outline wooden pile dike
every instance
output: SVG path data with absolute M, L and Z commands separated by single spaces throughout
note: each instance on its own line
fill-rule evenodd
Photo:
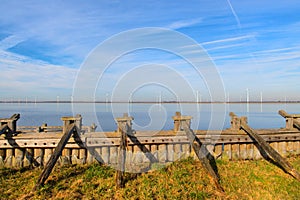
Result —
M 50 158 L 63 135 L 63 131 L 66 127 L 66 117 L 61 119 L 64 121 L 63 126 L 48 126 L 45 124 L 39 127 L 24 127 L 15 125 L 20 115 L 14 115 L 10 118 L 6 119 L 0 119 L 0 168 L 7 167 L 17 168 L 31 166 L 44 166 Z M 174 117 L 174 130 L 148 131 L 144 131 L 132 130 L 132 135 L 126 138 L 127 142 L 126 157 L 126 169 L 136 172 L 144 170 L 152 163 L 159 163 L 164 164 L 191 156 L 197 158 L 184 131 L 180 127 Z M 59 165 L 72 164 L 90 164 L 96 162 L 117 166 L 119 154 L 120 141 L 120 132 L 117 130 L 113 132 L 95 132 L 95 126 L 88 127 L 82 126 L 81 121 L 77 124 L 80 130 L 80 138 L 71 137 L 62 152 L 57 162 Z M 257 146 L 257 142 L 242 129 L 241 120 L 246 124 L 247 120 L 244 116 L 240 118 L 231 114 L 231 126 L 229 129 L 218 131 L 194 130 L 195 135 L 213 156 L 217 159 L 242 160 L 263 158 Z M 280 114 L 286 118 L 286 127 L 279 129 L 265 129 L 255 130 L 267 143 L 283 157 L 300 154 L 300 131 L 297 126 L 300 121 L 300 115 L 287 115 Z

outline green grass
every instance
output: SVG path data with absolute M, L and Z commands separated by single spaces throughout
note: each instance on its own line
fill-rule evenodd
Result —
M 189 158 L 157 170 L 139 175 L 131 174 L 126 174 L 126 183 L 125 188 L 119 189 L 115 189 L 115 170 L 107 166 L 94 165 L 88 166 L 81 166 L 77 165 L 60 167 L 56 167 L 43 187 L 39 191 L 31 192 L 41 172 L 41 169 L 27 169 L 25 168 L 17 170 L 11 169 L 0 169 L 0 199 L 107 199 L 240 199 L 300 199 L 300 183 L 284 172 L 279 168 L 268 162 L 263 160 L 257 161 L 230 161 L 218 160 L 217 164 L 221 178 L 221 183 L 225 191 L 225 195 L 219 192 L 204 171 L 199 161 Z M 300 172 L 300 157 L 293 157 L 288 159 L 295 168 Z

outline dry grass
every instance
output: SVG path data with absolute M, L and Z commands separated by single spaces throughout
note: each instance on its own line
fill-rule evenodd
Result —
M 0 170 L 0 199 L 103 199 L 240 199 L 300 199 L 300 183 L 288 175 L 284 173 L 281 169 L 266 161 L 218 161 L 217 163 L 223 186 L 225 190 L 225 195 L 218 192 L 206 174 L 204 173 L 200 163 L 191 159 L 187 159 L 182 161 L 174 163 L 165 168 L 156 171 L 145 173 L 140 175 L 126 174 L 127 182 L 125 188 L 116 190 L 115 185 L 115 171 L 109 167 L 97 165 L 87 166 L 73 166 L 57 167 L 51 175 L 43 188 L 36 192 L 30 193 L 41 171 L 40 169 L 29 170 L 29 169 L 14 170 L 10 169 L 4 169 Z M 300 157 L 293 157 L 288 159 L 300 172 Z

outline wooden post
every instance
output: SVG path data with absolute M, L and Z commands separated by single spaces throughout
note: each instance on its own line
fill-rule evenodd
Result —
M 95 131 L 97 127 L 98 126 L 94 123 L 92 123 L 92 125 L 88 127 L 88 131 L 91 132 L 95 132 Z
M 23 167 L 24 151 L 24 149 L 19 148 L 15 148 L 15 167 L 19 168 Z
M 92 152 L 96 151 L 95 150 L 95 148 L 89 147 L 87 150 L 87 156 L 86 163 L 89 164 L 93 164 L 91 163 L 95 162 L 95 158 Z
M 110 163 L 115 166 L 115 165 L 117 162 L 118 157 L 117 152 L 118 152 L 118 148 L 114 146 L 111 146 L 110 149 Z
M 182 152 L 181 148 L 181 144 L 174 144 L 174 159 L 173 160 L 175 161 L 180 159 L 181 157 Z
M 179 127 L 180 130 L 184 130 L 190 143 L 190 144 L 199 160 L 200 160 L 202 165 L 207 171 L 209 175 L 209 176 L 213 181 L 216 186 L 219 190 L 219 191 L 224 192 L 224 190 L 221 185 L 220 182 L 220 178 L 216 170 L 216 165 L 214 161 L 215 161 L 212 155 L 210 154 L 205 145 L 202 145 L 202 144 L 190 127 L 192 117 L 190 116 L 182 116 L 176 113 L 176 116 L 173 116 L 174 121 L 179 121 L 180 126 Z M 215 166 L 212 166 L 213 161 Z
M 4 149 L 0 149 L 0 157 L 2 157 L 3 161 L 6 155 L 4 154 L 6 154 L 6 150 Z
M 254 146 L 251 142 L 250 144 L 247 144 L 247 159 L 252 159 L 250 160 L 254 159 L 254 155 L 253 157 L 254 151 Z
M 192 117 L 190 116 L 182 116 L 180 112 L 176 112 L 175 114 L 176 115 L 171 118 L 174 120 L 174 130 L 175 132 L 179 131 L 183 131 L 184 130 L 182 122 L 183 123 L 186 125 L 187 124 L 190 129 L 190 125 Z
M 292 176 L 299 181 L 300 181 L 300 175 L 298 171 L 297 173 L 297 170 L 293 168 L 291 164 L 288 162 L 276 151 L 255 131 L 251 128 L 250 128 L 246 122 L 247 121 L 241 120 L 241 129 L 243 129 L 249 136 L 255 140 L 261 149 L 265 152 L 275 161 L 288 173 Z
M 173 162 L 174 160 L 174 145 L 172 144 L 168 144 L 167 147 L 167 162 Z
M 0 169 L 3 168 L 4 168 L 4 164 L 5 154 L 6 154 L 5 149 L 0 149 Z
M 124 176 L 125 172 L 126 153 L 127 143 L 127 134 L 132 134 L 132 123 L 133 117 L 129 117 L 128 114 L 125 113 L 123 117 L 119 118 L 116 119 L 118 127 L 118 129 L 117 130 L 120 135 L 120 142 L 118 160 L 118 167 L 116 175 L 116 184 L 117 188 L 121 188 L 125 186 Z
M 71 124 L 77 125 L 76 126 L 79 131 L 81 131 L 82 125 L 82 119 L 81 115 L 78 114 L 74 117 L 62 117 L 61 119 L 63 122 L 63 133 L 65 133 L 69 127 L 70 123 Z M 78 134 L 80 134 L 79 132 Z
M 158 159 L 160 163 L 165 163 L 167 160 L 167 152 L 166 154 L 167 150 L 167 146 L 164 144 L 160 144 L 158 147 Z
M 43 163 L 47 163 L 50 159 L 53 153 L 53 149 L 51 148 L 45 148 L 44 150 Z
M 12 167 L 13 159 L 13 149 L 12 148 L 8 148 L 6 151 L 6 157 L 4 162 L 4 166 L 7 167 Z
M 34 157 L 35 163 L 34 161 L 34 166 L 38 167 L 39 165 L 39 167 L 43 166 L 44 162 L 43 161 L 44 153 L 44 149 L 36 148 L 34 150 Z
M 34 149 L 30 148 L 27 148 L 25 151 L 24 163 L 24 167 L 32 166 L 34 162 L 34 158 L 33 157 L 34 153 Z
M 6 118 L 0 119 L 0 135 L 4 133 L 5 134 L 7 135 L 5 136 L 11 136 L 15 134 L 16 134 L 17 130 L 17 121 L 20 117 L 20 114 L 15 114 L 10 117 L 11 118 Z
M 240 128 L 240 119 L 232 112 L 230 112 L 229 115 L 231 118 L 231 127 L 229 127 L 233 130 L 239 130 Z
M 83 164 L 87 163 L 86 162 L 87 152 L 86 154 L 87 150 L 85 149 L 80 149 L 79 152 L 80 163 Z
M 291 115 L 286 112 L 283 110 L 279 110 L 279 114 L 286 119 L 286 128 L 288 129 L 292 129 L 294 127 L 298 129 L 299 131 L 300 129 L 300 114 L 295 114 Z
M 102 148 L 102 158 L 104 162 L 104 163 L 109 164 L 109 160 L 110 152 L 109 146 L 105 146 L 103 147 Z
M 79 160 L 79 149 L 75 148 L 71 150 L 71 163 L 74 164 L 78 164 Z
M 172 117 L 174 121 L 174 130 L 173 128 L 174 132 L 176 132 L 180 130 L 180 120 L 179 120 L 181 116 L 181 113 L 180 112 L 176 112 L 174 117 Z
M 63 135 L 61 139 L 55 149 L 53 154 L 52 154 L 43 171 L 39 178 L 37 183 L 34 188 L 34 191 L 38 189 L 42 186 L 49 176 L 58 159 L 62 154 L 62 152 L 72 134 L 78 134 L 78 138 L 81 130 L 81 119 L 82 119 L 80 115 L 78 115 L 74 118 L 75 117 L 62 117 L 63 123 L 64 121 L 63 131 Z

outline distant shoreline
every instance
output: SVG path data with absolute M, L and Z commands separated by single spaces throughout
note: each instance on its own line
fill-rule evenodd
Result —
M 17 104 L 22 103 L 22 104 L 31 103 L 29 104 L 35 103 L 33 104 L 37 103 L 41 104 L 42 103 L 94 103 L 99 104 L 124 103 L 143 104 L 169 104 L 176 104 L 180 103 L 185 104 L 247 104 L 245 103 L 254 104 L 262 104 L 260 103 L 267 104 L 272 104 L 279 103 L 277 104 L 288 103 L 300 103 L 300 101 L 252 101 L 246 102 L 248 101 L 229 101 L 231 102 L 213 101 L 215 102 L 207 101 L 198 102 L 192 101 L 164 101 L 160 102 L 150 101 L 134 101 L 130 102 L 122 101 L 112 101 L 114 102 L 108 101 L 109 102 L 101 101 L 53 101 L 49 100 L 41 101 L 34 101 L 30 100 L 32 101 L 0 101 L 0 104 L 11 103 Z

